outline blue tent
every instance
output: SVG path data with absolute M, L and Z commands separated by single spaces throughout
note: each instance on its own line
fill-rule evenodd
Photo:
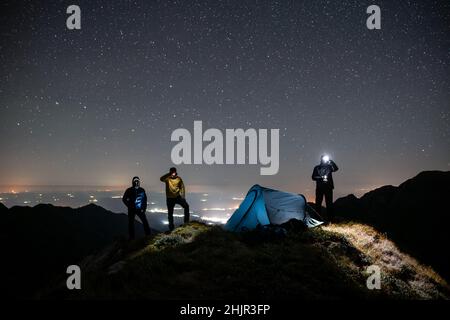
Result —
M 305 198 L 303 195 L 285 192 L 254 185 L 248 192 L 245 198 L 237 210 L 233 214 L 227 222 L 225 226 L 225 230 L 237 232 L 248 229 L 255 229 L 257 225 L 281 224 L 293 219 L 297 219 L 304 222 L 306 226 L 310 228 L 315 227 L 324 223 L 311 217 L 307 211 L 309 207 Z

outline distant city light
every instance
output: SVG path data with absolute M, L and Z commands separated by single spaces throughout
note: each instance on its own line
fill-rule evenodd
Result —
M 154 208 L 153 209 L 149 209 L 145 210 L 148 212 L 155 213 L 166 213 L 168 212 L 167 209 L 158 208 Z
M 224 224 L 226 223 L 228 219 L 227 218 L 219 217 L 201 217 L 201 221 L 202 220 L 209 222 L 219 223 Z

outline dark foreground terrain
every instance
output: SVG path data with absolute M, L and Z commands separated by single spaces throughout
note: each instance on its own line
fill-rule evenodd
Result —
M 2 275 L 2 295 L 14 298 L 32 298 L 35 294 L 58 274 L 65 274 L 68 265 L 76 264 L 88 255 L 97 252 L 118 239 L 127 236 L 128 217 L 124 214 L 115 214 L 101 207 L 91 204 L 80 208 L 58 207 L 48 204 L 40 204 L 33 207 L 13 207 L 9 209 L 0 203 L 0 248 L 1 256 L 0 271 Z M 137 233 L 142 236 L 143 232 L 141 223 L 136 223 Z
M 400 252 L 392 242 L 370 227 L 358 224 L 335 224 L 322 228 L 306 230 L 294 226 L 285 237 L 264 235 L 256 231 L 242 234 L 229 233 L 218 227 L 212 227 L 194 222 L 176 229 L 172 234 L 160 234 L 154 237 L 130 242 L 116 242 L 100 253 L 86 258 L 80 266 L 83 271 L 82 290 L 69 291 L 65 287 L 64 278 L 40 294 L 40 298 L 49 299 L 223 299 L 356 299 L 449 299 L 450 292 L 446 282 L 430 268 L 422 266 L 414 259 Z M 368 290 L 366 286 L 367 267 L 373 264 L 379 265 L 382 273 L 382 290 Z

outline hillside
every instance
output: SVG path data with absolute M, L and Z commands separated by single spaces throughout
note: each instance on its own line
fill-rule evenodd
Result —
M 33 296 L 35 291 L 46 285 L 49 280 L 60 274 L 64 274 L 68 265 L 76 263 L 86 256 L 104 248 L 119 237 L 127 237 L 128 217 L 124 214 L 115 214 L 93 204 L 75 209 L 67 207 L 57 207 L 47 204 L 40 204 L 34 207 L 17 207 L 8 208 L 0 203 L 0 249 L 2 253 L 2 262 L 0 266 L 0 272 L 4 275 L 9 275 L 2 279 L 3 294 L 13 297 L 28 298 Z M 136 223 L 137 234 L 143 235 L 141 223 Z
M 397 186 L 385 186 L 367 193 L 360 198 L 350 195 L 335 201 L 336 215 L 352 221 L 359 221 L 373 226 L 382 232 L 387 234 L 401 249 L 416 257 L 419 261 L 430 265 L 444 277 L 450 281 L 450 251 L 448 247 L 450 243 L 450 233 L 448 229 L 450 218 L 448 207 L 445 201 L 450 194 L 450 171 L 445 172 L 439 171 L 425 171 Z
M 239 234 L 226 232 L 219 227 L 212 227 L 193 222 L 186 226 L 180 227 L 170 234 L 159 234 L 154 237 L 130 242 L 116 242 L 100 253 L 86 258 L 81 265 L 83 272 L 81 291 L 68 291 L 62 278 L 57 284 L 42 292 L 40 297 L 46 299 L 60 298 L 73 299 L 239 299 L 243 298 L 260 299 L 395 299 L 449 299 L 450 293 L 447 283 L 432 270 L 419 264 L 416 260 L 401 252 L 392 242 L 370 227 L 359 224 L 334 224 L 321 228 L 305 230 L 296 223 L 291 224 L 286 237 L 268 236 L 256 231 Z M 382 289 L 371 291 L 366 288 L 367 267 L 373 264 L 380 266 L 382 273 Z

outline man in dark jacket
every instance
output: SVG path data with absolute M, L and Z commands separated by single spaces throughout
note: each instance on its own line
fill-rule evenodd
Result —
M 144 189 L 140 187 L 140 180 L 138 176 L 132 178 L 132 186 L 126 190 L 124 194 L 122 199 L 123 203 L 127 206 L 128 210 L 129 232 L 129 238 L 134 240 L 135 234 L 135 230 L 134 226 L 136 214 L 140 219 L 143 225 L 145 234 L 150 235 L 151 231 L 146 217 L 147 197 Z
M 316 196 L 315 203 L 317 212 L 320 213 L 323 199 L 325 196 L 325 201 L 327 210 L 327 214 L 330 221 L 334 219 L 333 208 L 333 193 L 334 185 L 333 180 L 332 173 L 338 170 L 337 166 L 327 155 L 321 155 L 321 163 L 314 168 L 312 175 L 312 180 L 316 181 Z

